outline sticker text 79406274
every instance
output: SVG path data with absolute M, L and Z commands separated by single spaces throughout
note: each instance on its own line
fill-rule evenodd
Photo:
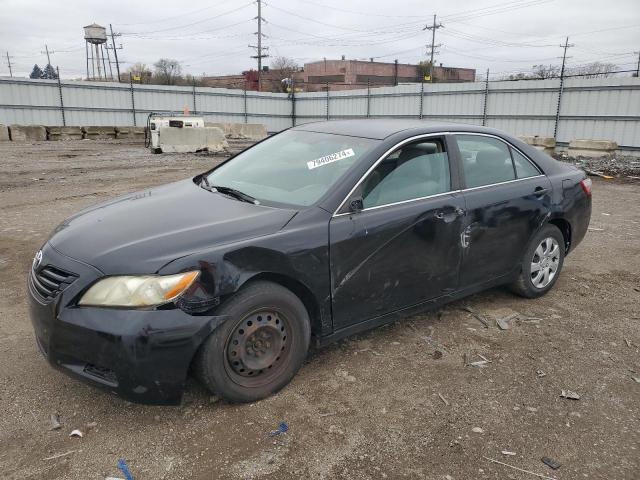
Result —
M 352 148 L 344 150 L 321 157 L 307 162 L 308 169 L 311 170 L 324 165 L 347 158 L 354 156 L 355 154 Z

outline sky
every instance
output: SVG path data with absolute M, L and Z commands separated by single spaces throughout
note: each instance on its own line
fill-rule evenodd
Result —
M 366 1 L 362 0 L 263 0 L 262 6 L 264 42 L 271 57 L 263 60 L 266 65 L 276 56 L 290 56 L 300 65 L 313 60 L 346 58 L 407 63 L 428 59 L 426 45 L 431 44 L 431 31 L 423 29 L 437 15 L 436 45 L 435 62 L 449 66 L 475 68 L 480 74 L 489 69 L 491 78 L 530 70 L 533 64 L 558 64 L 562 55 L 561 45 L 569 35 L 568 66 L 581 65 L 595 61 L 613 63 L 623 70 L 635 69 L 640 49 L 640 0 L 473 0 L 431 0 Z M 28 76 L 34 64 L 46 65 L 45 43 L 51 51 L 51 64 L 59 66 L 62 78 L 80 78 L 87 73 L 82 26 L 95 22 L 122 34 L 116 40 L 122 71 L 138 61 L 150 66 L 161 57 L 180 60 L 184 73 L 213 75 L 232 74 L 256 67 L 255 52 L 248 45 L 256 43 L 257 19 L 257 2 L 249 0 L 133 1 L 105 0 L 0 0 L 0 77 L 9 75 L 6 55 L 8 51 L 14 76 Z

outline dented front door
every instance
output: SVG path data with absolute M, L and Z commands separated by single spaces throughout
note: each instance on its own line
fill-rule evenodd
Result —
M 376 317 L 438 297 L 457 288 L 461 251 L 460 235 L 464 208 L 464 198 L 458 193 L 449 193 L 427 198 L 333 217 L 330 224 L 330 260 L 334 329 L 338 329 Z

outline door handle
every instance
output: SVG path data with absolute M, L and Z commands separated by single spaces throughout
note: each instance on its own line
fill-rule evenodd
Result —
M 548 189 L 539 186 L 534 189 L 534 195 L 539 196 L 541 196 L 548 192 Z
M 465 210 L 459 207 L 456 207 L 454 211 L 448 214 L 445 214 L 442 210 L 439 210 L 434 213 L 434 217 L 439 220 L 443 220 L 448 215 L 449 215 L 448 219 L 451 219 L 457 217 L 463 216 L 467 213 L 466 212 Z

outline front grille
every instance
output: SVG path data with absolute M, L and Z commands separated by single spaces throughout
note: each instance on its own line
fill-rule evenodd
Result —
M 30 284 L 33 290 L 39 297 L 45 301 L 51 301 L 78 277 L 76 274 L 65 271 L 49 265 L 43 267 L 37 272 L 32 269 L 30 273 Z

